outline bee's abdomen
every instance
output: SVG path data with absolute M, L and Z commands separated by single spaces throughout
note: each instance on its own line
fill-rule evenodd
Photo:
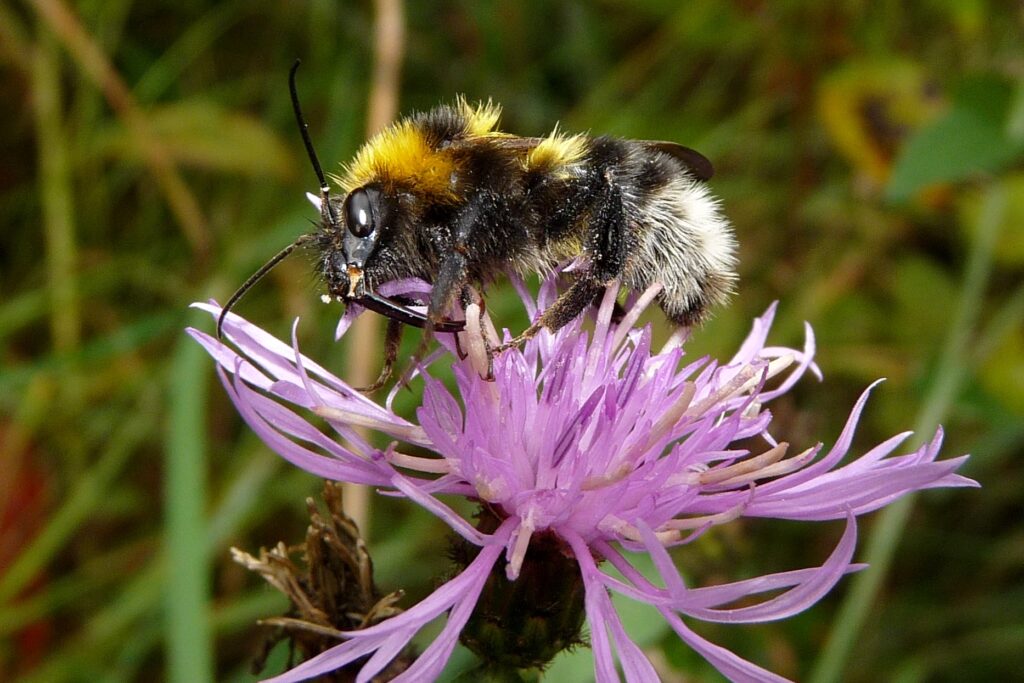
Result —
M 663 290 L 658 300 L 667 317 L 677 324 L 688 325 L 703 321 L 711 308 L 726 301 L 735 285 L 736 244 L 731 227 L 721 212 L 719 203 L 706 185 L 675 159 L 638 144 L 621 170 L 620 182 L 627 205 L 629 250 L 623 273 L 624 283 L 632 289 L 641 291 L 655 283 L 661 283 Z
M 703 321 L 711 307 L 725 302 L 735 285 L 736 244 L 731 228 L 719 209 L 719 204 L 704 184 L 680 173 L 649 195 L 634 215 L 636 241 L 624 272 L 625 283 L 635 290 L 641 290 L 657 282 L 664 287 L 659 302 L 667 316 L 678 324 L 687 325 Z

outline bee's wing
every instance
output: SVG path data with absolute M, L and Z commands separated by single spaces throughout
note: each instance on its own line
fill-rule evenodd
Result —
M 664 141 L 635 141 L 649 150 L 663 153 L 676 159 L 692 172 L 694 176 L 703 181 L 710 180 L 714 174 L 714 168 L 711 162 L 703 155 L 697 151 L 674 142 Z M 535 147 L 545 139 L 541 137 L 522 137 L 510 135 L 487 136 L 489 140 L 505 148 L 527 152 Z
M 444 150 L 457 153 L 474 149 L 483 141 L 489 144 L 508 150 L 523 154 L 527 153 L 538 145 L 545 138 L 537 137 L 523 137 L 502 133 L 493 132 L 484 135 L 451 141 L 444 144 Z
M 492 143 L 506 149 L 519 150 L 526 152 L 534 148 L 546 138 L 539 137 L 525 137 L 503 134 L 493 134 L 486 136 L 486 139 Z
M 676 159 L 682 163 L 699 179 L 705 181 L 710 180 L 714 174 L 714 168 L 711 162 L 703 155 L 695 150 L 673 142 L 661 141 L 643 141 L 642 144 L 649 149 L 663 153 Z
M 676 159 L 692 172 L 694 176 L 703 181 L 709 180 L 714 174 L 714 168 L 711 162 L 703 155 L 695 150 L 673 142 L 663 141 L 637 141 L 649 150 L 663 153 Z M 509 137 L 496 139 L 504 147 L 528 151 L 537 145 L 546 138 L 535 137 Z

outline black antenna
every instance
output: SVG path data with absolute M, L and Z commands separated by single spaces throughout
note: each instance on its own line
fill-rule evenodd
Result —
M 301 109 L 296 84 L 296 72 L 301 63 L 301 59 L 296 59 L 290 71 L 289 80 L 290 92 L 295 115 L 306 150 L 318 180 L 320 187 L 323 209 L 328 217 L 332 227 L 337 227 L 339 223 L 329 200 L 329 186 L 317 156 L 308 130 L 308 126 Z
M 316 235 L 312 233 L 301 235 L 292 243 L 284 248 L 262 266 L 245 281 L 231 296 L 221 311 L 218 318 L 216 331 L 218 339 L 222 338 L 222 332 L 223 324 L 227 314 L 246 292 L 260 280 L 281 261 L 297 248 L 312 240 Z
M 338 220 L 329 201 L 329 187 L 314 149 L 308 130 L 308 125 L 303 115 L 299 101 L 296 84 L 296 72 L 302 60 L 296 59 L 289 73 L 289 86 L 293 108 L 303 141 L 320 186 L 321 196 L 321 210 L 333 227 L 338 225 Z M 222 327 L 227 314 L 249 289 L 262 279 L 266 274 L 293 251 L 313 239 L 316 234 L 303 234 L 268 261 L 247 279 L 232 295 L 222 309 L 218 318 L 216 331 L 218 338 L 222 338 Z

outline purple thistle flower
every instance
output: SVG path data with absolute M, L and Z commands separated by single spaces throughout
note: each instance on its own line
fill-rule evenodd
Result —
M 785 618 L 811 607 L 847 573 L 864 567 L 851 562 L 856 543 L 856 518 L 915 490 L 943 486 L 972 486 L 976 483 L 955 473 L 967 456 L 936 462 L 943 432 L 912 453 L 891 455 L 910 433 L 896 435 L 842 466 L 872 384 L 857 401 L 840 436 L 826 453 L 820 443 L 794 455 L 770 433 L 771 414 L 763 405 L 789 390 L 808 371 L 818 375 L 811 329 L 803 350 L 765 346 L 776 306 L 757 319 L 737 354 L 727 363 L 686 359 L 679 334 L 661 352 L 652 352 L 650 327 L 635 328 L 637 318 L 658 293 L 655 287 L 639 296 L 619 325 L 610 322 L 617 288 L 612 287 L 604 298 L 592 333 L 583 332 L 580 319 L 554 334 L 543 331 L 520 350 L 509 350 L 493 358 L 493 382 L 480 378 L 487 365 L 484 337 L 498 343 L 490 321 L 471 305 L 461 346 L 469 355 L 453 364 L 458 396 L 423 369 L 424 395 L 413 423 L 390 410 L 396 390 L 380 406 L 299 353 L 296 342 L 285 344 L 237 316 L 228 315 L 223 329 L 238 351 L 195 329 L 189 331 L 217 361 L 226 389 L 245 420 L 269 446 L 293 464 L 325 478 L 375 486 L 418 503 L 447 523 L 473 550 L 462 571 L 405 613 L 348 635 L 350 639 L 272 680 L 299 681 L 366 659 L 357 680 L 369 681 L 400 653 L 423 626 L 447 613 L 446 627 L 396 681 L 429 681 L 441 673 L 496 568 L 503 567 L 509 581 L 519 580 L 531 545 L 554 544 L 579 568 L 597 682 L 619 681 L 616 660 L 628 681 L 658 681 L 654 667 L 627 634 L 610 600 L 610 590 L 655 607 L 680 638 L 733 681 L 785 680 L 698 636 L 681 617 L 728 623 L 757 623 Z M 666 548 L 691 542 L 710 528 L 743 516 L 801 520 L 846 520 L 846 531 L 822 566 L 696 589 L 685 585 Z M 495 518 L 483 531 L 443 502 L 441 496 L 459 496 L 482 502 Z M 633 567 L 620 549 L 648 553 L 661 581 L 654 584 Z M 554 280 L 546 282 L 536 302 L 518 285 L 531 318 L 554 300 Z M 361 438 L 355 427 L 371 428 L 396 441 L 384 451 Z M 392 283 L 384 294 L 425 292 L 423 283 Z M 407 455 L 397 444 L 403 442 L 435 452 L 434 458 Z M 729 605 L 770 591 L 775 595 L 755 604 Z M 309 420 L 312 413 L 337 433 L 327 434 Z M 357 312 L 353 306 L 339 324 L 339 337 Z M 737 445 L 740 440 L 765 444 L 759 453 Z M 602 571 L 602 560 L 618 570 L 622 580 Z M 217 305 L 196 304 L 216 317 Z M 443 335 L 440 342 L 453 352 L 451 336 Z

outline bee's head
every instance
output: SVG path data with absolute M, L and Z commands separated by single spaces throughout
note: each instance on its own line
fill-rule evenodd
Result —
M 344 200 L 342 214 L 343 228 L 342 247 L 346 268 L 351 279 L 360 277 L 376 247 L 384 226 L 385 210 L 382 191 L 372 187 L 362 187 L 351 191 Z M 349 296 L 355 295 L 352 289 L 359 282 L 351 282 Z
M 308 193 L 307 197 L 321 211 L 320 231 L 302 235 L 262 266 L 239 287 L 223 307 L 217 322 L 217 336 L 221 338 L 223 324 L 233 305 L 270 270 L 298 247 L 311 242 L 319 243 L 322 260 L 321 266 L 330 294 L 358 303 L 391 319 L 405 324 L 421 327 L 429 324 L 425 316 L 392 299 L 378 295 L 367 287 L 367 268 L 372 276 L 380 276 L 382 258 L 373 259 L 385 227 L 397 214 L 397 202 L 389 200 L 378 187 L 368 185 L 354 189 L 341 200 L 333 196 L 314 149 L 300 105 L 295 80 L 296 72 L 300 63 L 297 59 L 290 70 L 289 87 L 295 116 L 310 161 L 319 183 L 320 195 Z M 460 322 L 431 323 L 433 330 L 459 332 L 465 325 Z
M 370 185 L 353 190 L 342 200 L 330 198 L 316 202 L 320 206 L 322 231 L 327 248 L 325 266 L 330 290 L 348 299 L 359 298 L 365 291 L 363 275 L 380 239 L 386 216 L 384 196 L 380 190 Z

